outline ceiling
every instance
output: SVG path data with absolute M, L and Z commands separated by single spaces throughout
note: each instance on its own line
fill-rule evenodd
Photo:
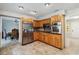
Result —
M 13 12 L 20 13 L 26 15 L 32 16 L 37 18 L 45 16 L 49 14 L 54 13 L 60 10 L 67 10 L 77 8 L 79 8 L 79 3 L 51 3 L 51 5 L 47 7 L 46 7 L 44 3 L 0 3 L 0 10 L 8 11 Z M 30 14 L 31 11 L 37 11 L 37 14 L 35 15 Z M 24 8 L 24 10 L 21 10 L 17 7 L 19 6 L 23 6 Z

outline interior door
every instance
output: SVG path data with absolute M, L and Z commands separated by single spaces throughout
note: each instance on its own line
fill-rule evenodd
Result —
M 71 21 L 71 37 L 75 38 L 79 38 L 79 20 L 73 20 L 75 21 Z

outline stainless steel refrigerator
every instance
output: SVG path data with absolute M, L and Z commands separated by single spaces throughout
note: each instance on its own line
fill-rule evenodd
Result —
M 22 29 L 22 45 L 24 45 L 30 43 L 34 41 L 33 38 L 33 30 L 32 23 L 23 23 L 22 26 L 23 24 Z

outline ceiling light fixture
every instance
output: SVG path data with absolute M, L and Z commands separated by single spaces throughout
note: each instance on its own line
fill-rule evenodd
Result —
M 43 4 L 47 7 L 51 4 L 49 3 L 48 3 Z
M 36 15 L 37 13 L 37 11 L 31 11 L 30 14 Z
M 22 6 L 18 6 L 19 9 L 22 10 L 25 8 Z

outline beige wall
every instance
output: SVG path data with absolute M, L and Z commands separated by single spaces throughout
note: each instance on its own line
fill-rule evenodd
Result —
M 1 45 L 2 33 L 2 20 L 0 16 L 0 47 L 1 49 Z

